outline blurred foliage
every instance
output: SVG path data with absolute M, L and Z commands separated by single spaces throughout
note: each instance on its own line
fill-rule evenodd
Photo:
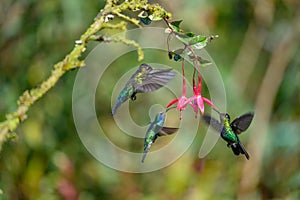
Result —
M 0 155 L 0 199 L 123 199 L 236 199 L 239 188 L 242 168 L 245 161 L 244 157 L 235 157 L 220 139 L 210 154 L 204 159 L 198 159 L 198 152 L 203 140 L 206 128 L 201 122 L 197 136 L 192 145 L 184 155 L 173 164 L 161 170 L 144 174 L 122 173 L 105 166 L 92 157 L 82 144 L 76 132 L 72 115 L 72 88 L 76 74 L 76 69 L 63 77 L 55 87 L 42 99 L 36 103 L 28 113 L 29 118 L 17 130 L 18 138 L 5 144 Z M 74 43 L 91 22 L 99 10 L 104 5 L 103 1 L 56 0 L 50 1 L 20 0 L 2 0 L 0 8 L 0 120 L 4 120 L 5 114 L 15 110 L 17 97 L 25 90 L 37 85 L 49 75 L 52 65 L 63 58 L 73 47 Z M 255 99 L 276 44 L 280 42 L 288 26 L 293 22 L 299 10 L 299 0 L 273 1 L 274 11 L 273 20 L 270 25 L 261 29 L 267 36 L 250 79 L 244 91 L 238 91 L 239 83 L 231 81 L 233 66 L 247 32 L 250 23 L 255 21 L 254 2 L 246 0 L 210 1 L 187 0 L 187 1 L 174 0 L 174 1 L 157 1 L 173 14 L 174 19 L 184 19 L 183 28 L 198 33 L 219 34 L 219 38 L 207 48 L 221 72 L 226 86 L 228 110 L 235 117 L 254 108 Z M 269 124 L 267 143 L 263 150 L 264 156 L 259 184 L 254 191 L 254 197 L 262 199 L 300 199 L 300 128 L 299 124 L 300 120 L 300 60 L 299 41 L 295 41 L 299 47 L 290 59 L 272 109 L 272 116 Z M 126 62 L 116 61 L 106 76 L 111 77 L 109 87 L 98 91 L 96 102 L 100 120 L 108 130 L 114 130 L 113 142 L 118 143 L 118 135 L 122 134 L 110 117 L 110 97 L 114 83 L 127 71 L 137 65 L 136 54 L 130 54 Z M 179 69 L 180 65 L 168 60 L 166 52 L 150 57 L 146 56 L 145 62 L 162 60 Z M 130 142 L 119 142 L 127 149 L 131 149 L 134 144 L 134 151 L 142 151 L 142 140 L 126 139 Z M 147 108 L 137 99 L 137 108 L 133 108 L 133 113 L 147 112 Z M 137 123 L 146 124 L 150 119 L 132 114 Z M 249 131 L 240 138 L 247 143 Z M 238 66 L 239 72 L 243 74 L 243 66 Z M 154 101 L 147 101 L 145 105 L 150 105 Z M 100 100 L 99 95 L 106 97 Z M 159 26 L 154 22 L 150 25 Z M 103 88 L 100 82 L 99 87 Z

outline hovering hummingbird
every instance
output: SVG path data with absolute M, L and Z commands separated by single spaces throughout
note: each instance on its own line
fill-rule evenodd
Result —
M 138 93 L 142 93 L 151 92 L 156 90 L 162 87 L 168 83 L 176 74 L 175 72 L 171 72 L 172 68 L 166 69 L 156 69 L 146 64 L 141 64 L 137 70 L 131 77 L 122 90 L 119 95 L 117 101 L 112 110 L 112 114 L 113 116 L 116 112 L 117 108 L 124 102 L 130 98 L 134 101 L 136 98 L 136 94 Z
M 170 135 L 174 133 L 179 129 L 177 128 L 165 127 L 163 126 L 165 121 L 166 116 L 166 112 L 175 107 L 170 107 L 172 108 L 169 108 L 164 111 L 157 114 L 153 122 L 151 122 L 150 126 L 147 131 L 146 134 L 144 141 L 144 153 L 141 162 L 143 163 L 148 152 L 151 146 L 156 140 L 159 136 L 161 136 Z
M 250 125 L 254 115 L 254 113 L 248 113 L 241 116 L 235 119 L 230 123 L 230 118 L 229 114 L 225 113 L 219 113 L 220 117 L 220 122 L 210 116 L 204 115 L 203 118 L 205 122 L 211 125 L 215 130 L 219 132 L 222 138 L 227 142 L 227 146 L 230 147 L 235 155 L 244 154 L 247 159 L 249 160 L 250 156 L 249 155 L 240 141 L 238 134 L 239 134 L 245 131 L 249 126 Z

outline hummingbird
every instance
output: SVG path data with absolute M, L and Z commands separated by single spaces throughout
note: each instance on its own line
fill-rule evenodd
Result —
M 171 68 L 167 69 L 157 69 L 153 68 L 149 65 L 145 64 L 141 64 L 138 68 L 136 72 L 133 74 L 124 87 L 121 91 L 117 99 L 117 101 L 112 110 L 112 114 L 113 116 L 116 112 L 117 108 L 123 103 L 130 98 L 132 101 L 136 100 L 136 94 L 138 93 L 142 93 L 151 92 L 157 90 L 167 84 L 176 74 L 177 73 L 170 71 L 172 70 Z
M 153 143 L 154 143 L 159 136 L 163 136 L 170 135 L 174 133 L 178 130 L 178 128 L 164 127 L 165 117 L 166 119 L 166 113 L 171 109 L 176 107 L 173 107 L 169 108 L 164 111 L 157 114 L 153 122 L 152 121 L 146 133 L 146 135 L 144 141 L 144 151 L 143 156 L 141 162 L 143 163 L 148 152 Z
M 204 121 L 212 126 L 215 130 L 219 132 L 221 136 L 227 143 L 227 147 L 230 147 L 235 155 L 237 155 L 244 154 L 247 159 L 249 160 L 250 156 L 249 155 L 242 144 L 238 136 L 238 135 L 246 130 L 250 125 L 252 121 L 254 114 L 255 113 L 247 113 L 235 119 L 234 119 L 231 123 L 229 114 L 225 113 L 219 113 L 220 117 L 220 122 L 214 118 L 210 116 L 204 115 L 203 118 Z

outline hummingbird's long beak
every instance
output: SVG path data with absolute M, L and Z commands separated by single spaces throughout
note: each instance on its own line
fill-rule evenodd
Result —
M 171 107 L 167 108 L 165 112 L 167 112 L 172 109 L 176 108 L 176 106 Z
M 221 114 L 221 113 L 217 108 L 213 107 L 211 108 L 219 114 Z

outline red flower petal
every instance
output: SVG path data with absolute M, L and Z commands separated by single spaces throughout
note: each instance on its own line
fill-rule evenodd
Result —
M 209 99 L 202 97 L 204 98 L 202 98 L 204 102 L 205 102 L 211 106 L 215 108 L 216 108 L 212 101 L 209 100 Z
M 179 101 L 179 99 L 175 99 L 170 102 L 169 103 L 167 106 L 167 108 L 168 108 L 174 104 Z
M 200 110 L 202 115 L 204 114 L 204 103 L 202 97 L 199 95 L 197 98 L 197 104 Z

